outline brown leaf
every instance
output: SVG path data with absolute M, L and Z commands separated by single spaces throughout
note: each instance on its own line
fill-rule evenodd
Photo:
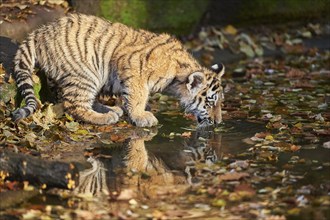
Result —
M 184 132 L 180 135 L 183 137 L 189 138 L 191 136 L 191 132 Z
M 297 81 L 299 82 L 295 82 L 293 85 L 294 88 L 314 88 L 315 86 L 309 82 L 307 81 Z
M 240 173 L 236 172 L 229 172 L 231 173 L 227 173 L 219 176 L 220 181 L 232 181 L 239 180 L 245 177 L 249 177 L 250 176 L 249 174 L 244 172 Z
M 271 134 L 268 132 L 259 132 L 261 133 L 257 133 L 256 132 L 255 137 L 259 138 L 263 138 L 263 139 L 267 136 Z
M 97 128 L 100 132 L 111 132 L 113 130 L 113 126 L 111 125 L 104 125 L 106 126 L 101 126 Z
M 229 114 L 231 118 L 246 118 L 248 117 L 248 113 L 244 111 L 238 111 L 240 110 L 236 111 L 228 112 L 228 114 Z
M 155 219 L 163 219 L 164 215 L 164 213 L 158 210 L 154 210 L 152 214 L 152 215 L 154 218 Z
M 128 128 L 132 127 L 132 125 L 128 123 L 124 122 L 120 122 L 115 125 L 118 127 L 123 127 Z
M 172 218 L 180 218 L 185 216 L 189 216 L 189 213 L 187 211 L 183 210 L 167 210 L 165 213 L 166 216 Z
M 184 118 L 191 120 L 196 120 L 195 116 L 192 114 L 184 114 Z
M 131 189 L 125 189 L 123 190 L 122 190 L 117 198 L 117 200 L 129 200 L 135 197 L 136 196 L 134 191 Z
M 125 140 L 125 136 L 121 136 L 116 134 L 112 134 L 110 137 L 110 140 L 114 142 L 123 142 Z
M 284 43 L 283 48 L 286 53 L 295 54 L 300 54 L 304 53 L 304 52 L 306 48 L 301 44 L 295 44 L 291 45 L 287 44 L 285 44 Z
M 5 185 L 7 189 L 12 190 L 17 190 L 19 187 L 19 182 L 15 181 L 7 181 Z
M 251 185 L 250 185 L 246 183 L 241 183 L 243 184 L 236 185 L 235 190 L 235 192 L 242 191 L 248 192 L 252 195 L 255 195 L 256 192 L 255 189 L 252 188 Z
M 286 75 L 287 78 L 303 78 L 306 74 L 306 73 L 298 69 L 294 68 L 293 68 L 289 70 Z
M 328 136 L 330 135 L 330 128 L 328 129 L 315 129 L 314 131 L 317 135 L 321 135 Z
M 299 146 L 292 144 L 284 142 L 278 142 L 280 143 L 275 143 L 274 146 L 279 148 L 283 151 L 293 151 L 293 152 L 297 151 L 302 147 L 300 146 Z
M 282 46 L 284 42 L 283 37 L 282 35 L 275 34 L 274 37 L 274 42 L 276 46 Z
M 301 147 L 302 146 L 298 146 L 293 144 L 290 146 L 290 150 L 294 152 L 299 150 Z
M 267 216 L 263 219 L 268 220 L 286 220 L 286 217 L 283 215 L 269 215 L 271 216 Z

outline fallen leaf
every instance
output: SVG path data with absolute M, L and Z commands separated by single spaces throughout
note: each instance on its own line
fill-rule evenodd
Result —
M 235 172 L 230 172 L 219 176 L 219 180 L 222 181 L 230 181 L 239 180 L 245 177 L 249 177 L 250 175 L 248 173 L 242 172 L 243 173 Z
M 182 137 L 189 138 L 191 136 L 191 132 L 183 132 L 181 135 Z
M 131 189 L 123 189 L 120 193 L 118 197 L 115 199 L 120 200 L 130 200 L 136 196 L 134 191 Z
M 262 219 L 266 220 L 286 220 L 286 217 L 283 215 L 272 215 L 268 216 L 266 216 L 266 217 Z
M 111 132 L 113 130 L 113 126 L 111 125 L 104 125 L 106 126 L 101 126 L 97 128 L 99 130 L 97 131 L 104 132 Z
M 79 128 L 79 123 L 77 122 L 72 121 L 70 122 L 66 122 L 65 125 L 69 131 L 70 130 L 72 132 L 74 132 L 78 130 Z
M 218 207 L 222 207 L 226 206 L 226 201 L 222 199 L 215 199 L 217 200 L 213 200 L 211 204 L 213 206 Z
M 236 35 L 238 31 L 235 27 L 231 25 L 227 25 L 224 29 L 224 32 L 231 35 Z
M 329 149 L 330 149 L 330 141 L 323 143 L 323 147 Z
M 228 165 L 229 167 L 229 168 L 233 169 L 240 168 L 245 169 L 249 167 L 249 162 L 245 160 L 239 160 L 237 161 L 236 161 Z
M 301 147 L 302 146 L 298 146 L 293 144 L 290 146 L 290 150 L 293 152 L 298 151 Z

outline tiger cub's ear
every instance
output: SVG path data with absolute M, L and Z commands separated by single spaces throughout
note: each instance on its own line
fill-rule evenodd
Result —
M 195 73 L 191 73 L 188 77 L 186 85 L 189 92 L 194 95 L 195 94 L 199 91 L 203 84 L 205 80 L 205 75 L 201 72 L 193 72 Z
M 225 71 L 225 69 L 224 65 L 220 63 L 221 64 L 215 64 L 211 66 L 211 69 L 218 74 L 219 79 L 220 78 L 224 75 Z

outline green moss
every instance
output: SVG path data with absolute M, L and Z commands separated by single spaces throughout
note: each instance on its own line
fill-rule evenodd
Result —
M 192 28 L 193 26 L 197 24 L 204 12 L 209 2 L 208 0 L 168 0 L 164 1 L 146 0 L 101 0 L 100 5 L 101 10 L 99 15 L 109 20 L 120 22 L 133 27 L 146 29 L 158 32 L 168 32 L 178 34 L 188 33 Z
M 100 15 L 108 20 L 120 22 L 133 27 L 137 28 L 145 26 L 146 20 L 148 16 L 146 6 L 147 1 L 135 0 L 123 0 L 119 1 L 115 0 L 101 0 L 100 5 L 101 10 Z
M 174 33 L 187 33 L 192 30 L 192 27 L 198 23 L 202 16 L 208 5 L 209 1 L 205 0 L 182 0 L 158 1 L 154 2 L 149 0 L 148 9 L 150 17 L 155 19 L 149 19 L 148 25 L 154 29 L 160 32 L 163 30 Z

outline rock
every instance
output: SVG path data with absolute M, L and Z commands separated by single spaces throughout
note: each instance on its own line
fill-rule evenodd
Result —
M 40 26 L 56 19 L 65 15 L 66 9 L 60 6 L 53 6 L 52 8 L 46 7 L 39 5 L 30 5 L 31 14 L 30 12 L 25 21 L 24 19 L 18 20 L 11 20 L 10 22 L 5 20 L 1 20 L 0 25 L 0 36 L 4 36 L 15 40 L 19 42 L 23 40 L 27 35 L 30 32 Z
M 13 60 L 15 55 L 18 48 L 18 44 L 13 40 L 7 37 L 1 36 L 0 37 L 0 62 L 3 66 L 5 70 L 6 73 L 5 77 L 5 81 L 7 82 L 9 78 L 9 76 L 13 71 Z
M 143 0 L 145 1 L 137 0 L 101 0 L 93 1 L 92 8 L 89 0 L 72 0 L 72 4 L 77 12 L 85 13 L 100 16 L 115 22 L 120 22 L 132 27 L 146 29 L 156 32 L 166 32 L 174 34 L 186 34 L 191 33 L 192 29 L 198 24 L 209 4 L 209 0 L 187 0 L 165 1 Z

